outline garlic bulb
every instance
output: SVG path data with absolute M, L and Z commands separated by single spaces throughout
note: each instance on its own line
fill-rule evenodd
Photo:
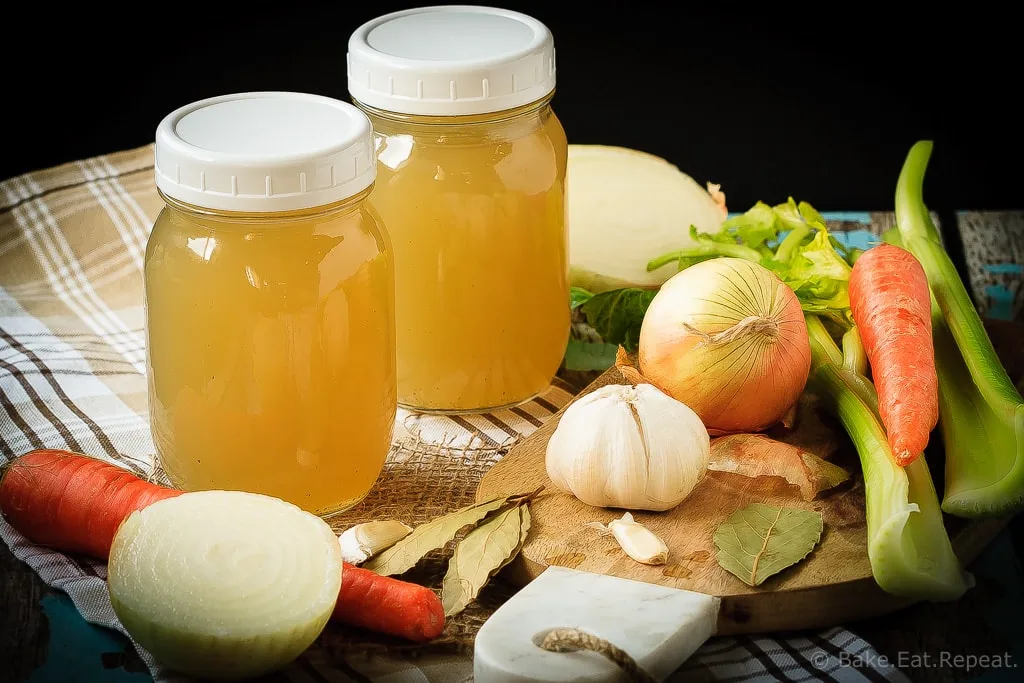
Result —
M 547 445 L 546 466 L 548 476 L 557 487 L 572 494 L 584 503 L 597 507 L 613 507 L 637 510 L 664 511 L 675 507 L 687 497 L 706 474 L 710 457 L 710 437 L 702 422 L 690 408 L 649 384 L 604 386 L 579 399 L 565 411 Z

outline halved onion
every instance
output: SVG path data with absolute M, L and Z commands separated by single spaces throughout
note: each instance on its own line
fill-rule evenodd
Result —
M 623 287 L 655 287 L 666 281 L 674 272 L 670 266 L 648 272 L 647 264 L 655 256 L 693 246 L 689 231 L 691 224 L 701 232 L 717 232 L 727 216 L 724 196 L 715 185 L 706 189 L 666 159 L 633 149 L 612 146 L 573 144 L 568 148 L 567 195 L 568 238 L 571 284 L 596 293 Z
M 164 665 L 185 674 L 208 679 L 235 680 L 269 673 L 291 662 L 315 640 L 328 622 L 341 588 L 342 560 L 337 538 L 325 521 L 277 498 L 256 494 L 226 491 L 191 492 L 156 503 L 129 516 L 118 530 L 109 557 L 108 584 L 113 609 L 130 635 Z

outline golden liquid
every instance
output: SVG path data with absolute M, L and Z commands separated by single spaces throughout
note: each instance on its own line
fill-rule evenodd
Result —
M 154 440 L 167 475 L 176 486 L 185 490 L 235 489 L 277 496 L 318 515 L 350 508 L 367 494 L 378 476 L 389 448 L 396 407 L 393 306 L 393 264 L 387 239 L 359 198 L 327 211 L 225 218 L 168 206 L 157 219 L 146 252 L 146 277 L 149 397 Z
M 510 114 L 442 119 L 407 117 L 401 120 L 370 110 L 378 145 L 378 177 L 370 199 L 387 227 L 395 253 L 398 395 L 400 405 L 427 411 L 474 411 L 515 404 L 535 396 L 547 387 L 563 359 L 569 332 L 567 241 L 565 210 L 566 135 L 550 108 L 545 103 Z

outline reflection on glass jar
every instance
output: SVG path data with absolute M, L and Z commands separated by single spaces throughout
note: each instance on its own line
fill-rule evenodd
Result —
M 414 10 L 381 17 L 356 31 L 350 42 L 350 90 L 354 102 L 368 114 L 376 135 L 378 178 L 370 200 L 387 226 L 395 250 L 398 394 L 399 404 L 422 411 L 476 411 L 517 404 L 535 396 L 548 386 L 563 357 L 569 332 L 567 240 L 565 217 L 566 136 L 550 105 L 554 86 L 553 47 L 549 31 L 533 19 L 502 10 L 460 7 Z M 441 72 L 407 74 L 406 82 L 417 78 L 416 97 L 402 97 L 400 69 L 416 69 L 416 56 L 445 60 Z M 387 92 L 374 87 L 387 82 Z M 523 72 L 523 63 L 537 67 Z
M 278 209 L 282 203 L 259 197 L 244 202 L 184 193 L 166 181 L 160 191 L 166 203 L 154 226 L 145 257 L 150 410 L 154 440 L 170 481 L 185 490 L 235 489 L 275 495 L 320 515 L 351 507 L 367 494 L 380 472 L 389 447 L 396 406 L 393 301 L 393 267 L 388 240 L 366 200 L 372 185 L 365 177 L 344 190 L 335 176 L 334 192 L 312 193 L 307 179 L 306 196 L 290 201 L 317 206 L 255 212 L 252 208 Z M 249 210 L 212 209 L 192 202 L 217 203 L 219 199 Z M 319 201 L 340 196 L 344 198 L 322 206 Z M 370 147 L 368 121 L 365 144 Z M 188 197 L 187 204 L 171 194 Z

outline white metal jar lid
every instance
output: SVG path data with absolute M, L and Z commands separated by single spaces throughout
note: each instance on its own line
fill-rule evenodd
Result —
M 555 59 L 553 37 L 545 25 L 529 16 L 513 11 L 488 7 L 451 5 L 419 8 L 387 14 L 364 24 L 351 35 L 348 47 L 348 89 L 354 99 L 373 108 L 404 114 L 445 116 L 489 113 L 526 105 L 547 96 L 555 87 Z
M 246 212 L 281 212 L 321 206 L 344 200 L 368 188 L 375 181 L 376 167 L 370 122 L 364 113 L 347 102 L 310 94 L 283 92 L 252 92 L 220 96 L 185 105 L 165 117 L 157 128 L 155 146 L 155 174 L 157 187 L 168 197 L 207 209 Z

